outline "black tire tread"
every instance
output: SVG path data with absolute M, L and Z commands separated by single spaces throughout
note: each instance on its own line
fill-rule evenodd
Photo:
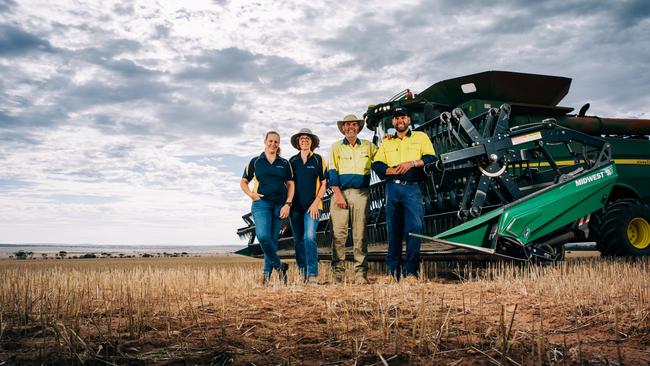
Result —
M 626 231 L 631 217 L 630 212 L 641 211 L 647 220 L 650 220 L 650 206 L 640 200 L 631 198 L 617 200 L 606 207 L 598 225 L 600 238 L 597 242 L 597 247 L 601 252 L 603 256 L 615 256 L 640 255 L 634 249 L 628 241 Z M 645 250 L 643 254 L 649 254 L 650 250 Z

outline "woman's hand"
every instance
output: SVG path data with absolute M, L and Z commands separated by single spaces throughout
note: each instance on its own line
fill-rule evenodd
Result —
M 264 195 L 260 194 L 256 192 L 250 192 L 252 193 L 248 196 L 250 197 L 252 201 L 256 201 L 261 199 Z
M 282 219 L 288 218 L 290 210 L 290 206 L 286 204 L 281 208 L 279 217 Z
M 319 215 L 319 205 L 318 201 L 314 201 L 310 206 L 308 209 L 309 214 L 312 219 L 317 219 Z

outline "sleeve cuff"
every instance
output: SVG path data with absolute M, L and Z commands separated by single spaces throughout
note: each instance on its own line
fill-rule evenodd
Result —
M 371 166 L 374 171 L 375 171 L 381 180 L 385 179 L 386 173 L 386 169 L 387 171 L 388 167 L 385 163 L 378 161 L 374 161 Z

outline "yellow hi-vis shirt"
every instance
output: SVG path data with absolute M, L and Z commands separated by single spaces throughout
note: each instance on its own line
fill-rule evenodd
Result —
M 385 172 L 388 167 L 394 167 L 403 162 L 410 162 L 416 160 L 423 160 L 427 164 L 435 161 L 435 151 L 429 137 L 423 132 L 410 130 L 402 140 L 396 134 L 384 139 L 380 145 L 373 162 L 373 168 L 383 180 L 385 177 Z M 391 176 L 391 178 L 412 181 L 420 181 L 425 177 L 421 168 L 415 168 L 408 171 L 405 175 L 395 176 Z
M 328 179 L 329 186 L 337 186 L 342 190 L 349 188 L 368 188 L 370 181 L 371 164 L 377 150 L 377 147 L 369 141 L 358 139 L 353 147 L 345 138 L 336 142 L 332 145 L 329 162 Z

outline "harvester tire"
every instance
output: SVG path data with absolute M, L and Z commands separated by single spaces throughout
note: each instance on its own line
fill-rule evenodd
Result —
M 612 203 L 605 208 L 601 218 L 602 222 L 600 228 L 599 249 L 603 256 L 637 256 L 650 255 L 650 206 L 640 200 L 627 198 L 619 200 Z

